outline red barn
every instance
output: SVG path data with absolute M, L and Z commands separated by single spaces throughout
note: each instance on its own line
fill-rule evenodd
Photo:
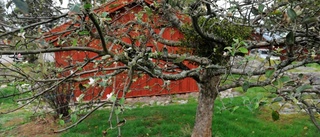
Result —
M 166 82 L 159 78 L 152 78 L 146 74 L 144 75 L 137 76 L 137 78 L 133 83 L 130 89 L 130 92 L 126 94 L 126 97 L 152 96 L 155 95 L 170 94 L 194 92 L 198 92 L 198 87 L 195 81 L 191 78 L 186 78 L 181 80 Z M 138 1 L 132 0 L 115 0 L 104 5 L 94 11 L 98 14 L 107 13 L 111 20 L 109 21 L 110 25 L 123 24 L 136 20 L 136 14 L 140 13 L 146 6 L 150 7 L 152 4 L 151 0 Z M 84 100 L 89 100 L 98 97 L 102 93 L 102 98 L 105 98 L 108 93 L 115 92 L 115 93 L 120 92 L 119 96 L 121 96 L 124 85 L 127 75 L 123 74 L 120 74 L 113 78 L 112 84 L 106 88 L 96 87 L 91 86 L 85 93 L 82 93 L 76 83 L 74 93 L 77 98 L 80 94 L 85 94 Z M 178 41 L 183 38 L 183 34 L 177 29 L 173 27 L 161 27 L 166 21 L 159 14 L 155 14 L 151 17 L 146 15 L 148 13 L 142 13 L 142 21 L 154 20 L 153 21 L 152 27 L 156 34 L 161 34 L 163 38 L 167 40 Z M 97 55 L 97 53 L 73 51 L 64 51 L 55 53 L 57 67 L 61 67 L 83 61 L 87 58 L 91 58 Z M 74 24 L 71 21 L 53 29 L 48 33 L 53 34 L 61 34 L 58 36 L 50 36 L 45 40 L 52 42 L 57 46 L 71 46 L 61 42 L 63 38 L 69 36 L 72 27 L 78 27 L 79 23 Z M 153 51 L 162 49 L 164 45 L 151 38 L 147 41 L 147 46 L 152 48 Z M 100 45 L 100 39 L 90 38 L 85 41 L 89 41 L 86 46 L 98 49 L 102 49 Z M 139 28 L 138 26 L 137 31 L 129 31 L 130 37 L 139 36 L 139 33 L 143 32 L 147 34 L 149 33 L 147 29 Z M 128 28 L 120 28 L 114 32 L 104 32 L 107 33 L 111 33 L 114 35 L 121 35 L 124 31 L 128 31 Z M 82 71 L 86 71 L 96 69 L 95 63 L 90 63 L 83 68 Z M 81 75 L 81 77 L 92 77 L 100 75 L 102 73 L 89 73 Z M 189 22 L 190 18 L 177 14 L 176 15 L 183 21 Z M 126 43 L 131 44 L 129 37 L 121 37 L 122 41 Z M 117 46 L 113 45 L 109 42 L 108 48 L 115 50 L 119 50 Z M 168 47 L 168 51 L 172 53 L 176 52 L 178 48 L 174 47 Z M 116 63 L 109 66 L 110 67 L 121 66 L 124 64 Z M 87 81 L 82 82 L 83 84 L 89 82 Z M 139 46 L 139 43 L 135 44 Z

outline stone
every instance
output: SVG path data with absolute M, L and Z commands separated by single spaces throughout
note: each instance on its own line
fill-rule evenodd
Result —
M 179 104 L 185 104 L 189 101 L 187 100 L 180 100 L 176 102 Z
M 153 105 L 155 102 L 156 101 L 152 100 L 149 102 L 149 105 Z
M 1 85 L 0 89 L 1 88 L 6 88 L 8 86 L 6 85 Z

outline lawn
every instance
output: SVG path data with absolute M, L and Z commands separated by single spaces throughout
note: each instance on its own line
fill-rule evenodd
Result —
M 32 112 L 26 111 L 23 109 L 20 110 L 12 113 L 6 114 L 1 114 L 9 110 L 11 110 L 11 108 L 15 108 L 19 106 L 14 102 L 14 100 L 15 98 L 10 97 L 8 98 L 0 98 L 0 135 L 1 136 L 7 135 L 4 133 L 6 132 L 16 128 L 18 126 L 30 121 L 29 118 L 31 116 Z M 11 94 L 15 92 L 15 88 L 11 87 L 6 87 L 8 88 L 4 88 L 0 89 L 0 93 L 1 95 L 0 97 L 3 96 Z
M 215 115 L 213 121 L 213 127 L 212 129 L 214 136 L 221 137 L 266 137 L 273 136 L 290 137 L 299 136 L 314 137 L 320 134 L 306 115 L 299 114 L 281 115 L 280 120 L 274 122 L 271 117 L 271 110 L 266 107 L 262 107 L 256 110 L 251 111 L 246 107 L 243 106 L 243 97 L 238 97 L 231 99 L 222 99 L 224 105 L 233 104 L 241 106 L 233 112 L 228 110 L 220 111 L 222 107 L 222 102 L 218 99 L 215 104 Z M 187 104 L 180 105 L 158 106 L 147 107 L 131 109 L 132 110 L 126 110 L 124 114 L 120 115 L 121 118 L 125 118 L 127 122 L 121 129 L 122 136 L 127 137 L 142 137 L 146 136 L 161 137 L 186 137 L 190 136 L 194 122 L 197 104 L 193 101 L 192 101 Z M 108 121 L 109 111 L 105 110 L 99 110 L 83 122 L 76 127 L 62 134 L 63 137 L 77 137 L 98 136 L 102 136 L 102 131 L 108 128 L 107 119 Z M 117 135 L 117 129 L 109 130 L 107 136 L 113 137 Z M 254 101 L 254 91 L 247 92 L 249 99 Z M 267 93 L 263 93 L 258 96 L 264 96 Z
M 252 88 L 241 96 L 233 98 L 218 99 L 215 103 L 215 115 L 213 121 L 213 125 L 212 129 L 214 136 L 219 137 L 267 137 L 271 136 L 292 137 L 298 137 L 302 136 L 309 137 L 316 137 L 319 133 L 312 123 L 310 121 L 308 116 L 301 114 L 281 115 L 279 121 L 273 121 L 271 117 L 271 111 L 269 107 L 264 106 L 257 109 L 251 109 L 262 97 L 269 97 L 269 92 L 261 88 Z M 123 137 L 143 137 L 147 136 L 158 137 L 187 137 L 191 134 L 194 123 L 197 103 L 194 98 L 191 98 L 187 104 L 173 104 L 166 106 L 149 106 L 127 109 L 123 114 L 119 115 L 120 119 L 125 119 L 127 120 L 126 124 L 121 127 L 121 132 Z M 52 134 L 52 129 L 43 129 L 46 133 L 35 132 L 32 128 L 38 128 L 50 125 L 54 122 L 41 125 L 39 123 L 39 119 L 30 119 L 31 113 L 22 110 L 8 115 L 0 115 L 0 136 L 18 136 L 22 135 L 26 136 L 30 135 L 35 136 L 46 136 L 81 137 L 102 136 L 102 131 L 109 128 L 108 119 L 110 110 L 106 109 L 98 110 L 81 123 L 74 128 L 60 134 Z M 9 100 L 2 100 L 1 105 L 1 110 L 8 108 L 12 102 Z M 108 130 L 107 136 L 112 137 L 117 136 L 117 129 Z M 21 127 L 24 126 L 24 130 L 33 131 L 33 134 L 16 134 L 23 131 Z M 18 123 L 11 124 L 14 119 Z M 53 128 L 57 129 L 58 125 L 57 123 Z

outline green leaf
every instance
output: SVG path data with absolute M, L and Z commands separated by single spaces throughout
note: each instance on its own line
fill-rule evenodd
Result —
M 279 78 L 280 81 L 284 83 L 289 82 L 291 80 L 289 76 L 283 76 Z
M 271 103 L 279 102 L 283 100 L 283 98 L 281 97 L 276 97 Z
M 291 31 L 286 35 L 286 43 L 290 45 L 293 45 L 295 41 L 295 38 L 294 33 L 295 32 Z
M 78 40 L 78 39 L 73 38 L 72 42 L 72 46 L 77 46 Z
M 101 59 L 103 60 L 107 59 L 111 57 L 110 55 L 104 55 L 104 57 L 103 55 Z
M 253 7 L 251 10 L 251 11 L 254 15 L 258 15 L 259 14 L 259 10 L 257 8 Z
M 173 62 L 175 63 L 179 63 L 184 61 L 186 58 L 186 54 L 185 54 L 183 55 L 182 55 L 174 60 Z
M 88 3 L 84 5 L 84 9 L 88 10 L 89 9 L 93 6 L 92 5 Z
M 255 109 L 259 108 L 259 103 L 261 102 L 256 102 L 254 108 Z
M 267 69 L 265 73 L 265 75 L 268 79 L 269 78 L 274 74 L 275 70 L 274 68 L 270 68 L 272 69 Z
M 272 111 L 272 118 L 274 121 L 279 120 L 280 116 L 278 112 L 279 111 Z
M 281 77 L 275 81 L 274 80 L 273 85 L 277 85 L 279 87 L 277 88 L 282 88 L 283 87 L 285 83 L 289 82 L 292 80 L 287 76 L 283 76 Z
M 63 126 L 65 123 L 65 121 L 61 119 L 59 121 L 59 125 Z
M 248 53 L 248 49 L 244 47 L 240 47 L 239 50 L 241 53 L 247 54 Z
M 307 84 L 308 85 L 303 85 L 299 86 L 296 90 L 297 93 L 301 93 L 299 92 L 303 91 L 307 89 L 311 89 L 313 87 L 311 85 Z
M 259 13 L 262 13 L 264 9 L 265 5 L 261 4 L 259 4 L 258 9 Z
M 122 105 L 124 104 L 125 100 L 125 98 L 121 98 L 119 101 L 119 104 Z
M 260 101 L 259 104 L 259 106 L 263 106 L 267 104 L 269 102 L 265 100 L 264 101 Z
M 287 11 L 287 13 L 288 15 L 291 20 L 295 20 L 297 16 L 296 12 L 291 8 L 290 7 Z
M 116 98 L 113 94 L 110 99 L 111 102 L 112 100 L 112 102 L 116 101 Z
M 71 120 L 73 123 L 77 122 L 77 116 L 74 112 L 74 114 L 71 114 Z
M 269 14 L 274 15 L 275 15 L 279 16 L 283 14 L 280 10 L 276 9 L 278 10 L 275 10 Z
M 82 67 L 78 67 L 77 70 L 82 71 L 84 69 Z
M 17 8 L 21 10 L 23 13 L 28 14 L 29 12 L 28 4 L 23 0 L 12 0 L 14 4 L 15 4 Z
M 311 23 L 316 22 L 318 21 L 317 17 L 307 17 L 309 18 L 305 18 L 302 22 L 303 24 L 307 24 Z
M 279 80 L 275 80 L 272 84 L 276 86 L 278 86 L 278 88 L 282 88 L 283 84 L 283 82 L 282 82 L 278 79 Z
M 244 41 L 240 41 L 240 44 L 245 46 L 248 47 L 248 44 Z
M 111 18 L 106 18 L 105 17 L 106 21 L 111 21 L 113 19 Z
M 144 6 L 144 10 L 145 10 L 147 15 L 150 17 L 152 15 L 152 11 L 148 6 Z
M 81 13 L 80 6 L 80 4 L 76 3 L 78 4 L 75 4 L 71 7 L 70 12 L 79 13 Z
M 121 113 L 121 109 L 118 107 L 115 111 L 116 116 L 117 115 Z
M 89 35 L 90 34 L 89 31 L 85 30 L 81 31 L 77 34 L 82 35 Z
M 103 18 L 108 17 L 106 16 L 110 13 L 106 12 L 102 12 L 101 17 Z
M 242 86 L 243 91 L 245 92 L 249 89 L 250 85 L 248 81 L 245 81 Z
M 107 87 L 107 82 L 103 81 L 102 81 L 98 83 L 101 87 Z
M 231 52 L 232 51 L 232 47 L 225 47 L 224 50 L 227 50 Z
M 225 47 L 224 50 L 228 50 L 233 57 L 235 54 L 233 47 Z
M 301 73 L 298 75 L 299 79 L 302 79 L 304 76 L 305 75 Z

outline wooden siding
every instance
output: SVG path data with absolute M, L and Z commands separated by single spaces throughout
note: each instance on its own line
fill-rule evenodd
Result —
M 165 85 L 163 80 L 158 78 L 152 78 L 146 74 L 140 76 L 136 75 L 135 77 L 140 77 L 131 85 L 130 92 L 126 94 L 126 97 L 131 97 L 152 96 L 157 95 L 172 94 L 194 92 L 198 92 L 198 87 L 195 81 L 191 78 L 187 78 L 180 80 L 172 81 L 167 85 Z M 120 1 L 114 1 L 106 5 L 102 8 L 95 10 L 97 12 L 108 12 L 112 18 L 112 22 L 116 24 L 123 24 L 135 19 L 135 14 L 142 10 L 142 7 L 139 5 L 134 5 L 133 0 L 126 0 Z M 84 100 L 90 100 L 95 98 L 99 96 L 99 94 L 103 93 L 102 98 L 106 98 L 106 95 L 112 92 L 112 91 L 119 92 L 119 96 L 122 96 L 123 87 L 127 77 L 126 72 L 124 72 L 113 78 L 113 83 L 108 88 L 104 89 L 101 87 L 90 87 L 85 94 Z M 85 58 L 90 58 L 96 56 L 96 54 L 88 52 L 68 51 L 55 53 L 56 61 L 56 67 L 65 66 L 69 64 L 74 64 L 79 61 L 79 62 L 84 61 Z M 184 37 L 176 28 L 167 27 L 169 28 L 161 28 L 155 29 L 155 33 L 159 34 L 162 29 L 163 32 L 162 37 L 168 40 L 172 40 L 177 41 Z M 54 29 L 52 29 L 50 33 L 61 32 L 65 30 L 72 25 L 71 22 L 68 22 Z M 152 47 L 152 50 L 155 51 L 163 48 L 164 44 L 158 43 L 154 44 L 151 38 L 146 45 Z M 99 39 L 95 39 L 90 43 L 87 46 L 96 48 L 101 49 Z M 78 85 L 75 85 L 76 89 L 73 96 L 78 97 L 82 92 L 77 88 L 79 83 L 75 83 Z M 91 63 L 82 69 L 87 70 L 95 69 L 93 63 Z M 174 53 L 179 49 L 175 47 L 168 47 L 168 51 L 171 53 Z M 153 18 L 160 24 L 153 24 L 158 25 L 163 23 L 158 15 Z M 123 37 L 122 40 L 127 43 L 131 44 L 129 38 Z M 51 41 L 56 41 L 58 37 L 50 37 L 46 40 Z M 99 75 L 102 73 L 97 73 L 95 74 L 88 74 L 82 75 L 82 77 L 89 76 Z M 122 29 L 112 33 L 120 33 L 128 29 L 123 27 Z M 116 66 L 120 66 L 123 64 L 119 63 L 109 66 L 112 67 Z M 120 11 L 123 14 L 111 14 L 116 11 Z M 139 35 L 138 33 L 130 32 L 131 36 Z M 112 50 L 119 49 L 119 45 L 115 45 Z M 125 6 L 129 6 L 130 11 L 126 11 L 124 8 Z M 186 62 L 183 62 L 187 65 L 191 67 L 197 67 L 191 65 Z M 143 20 L 146 21 L 147 20 L 146 16 L 143 16 Z M 142 30 L 147 34 L 150 32 L 147 30 Z M 56 42 L 54 43 L 58 46 L 64 46 L 60 45 Z M 147 4 L 150 4 L 150 1 L 146 1 Z M 70 35 L 68 32 L 63 35 Z M 89 81 L 84 81 L 83 84 L 87 83 Z M 135 44 L 139 46 L 139 42 Z M 67 58 L 72 58 L 72 60 Z

